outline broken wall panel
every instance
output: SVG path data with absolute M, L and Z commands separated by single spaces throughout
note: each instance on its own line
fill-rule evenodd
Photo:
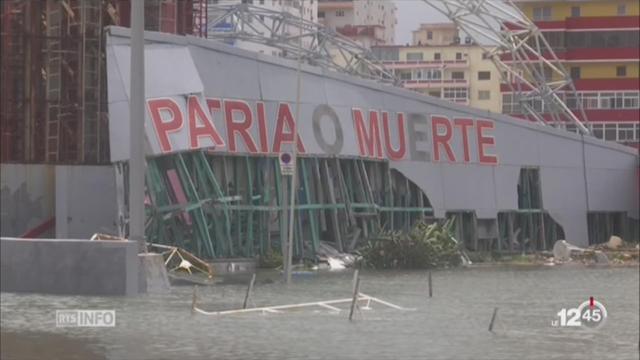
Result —
M 277 157 L 231 156 L 196 151 L 150 158 L 148 162 L 147 189 L 150 201 L 147 205 L 147 234 L 148 241 L 183 247 L 204 258 L 231 257 L 250 257 L 281 251 L 286 233 L 287 209 L 289 198 L 284 199 L 282 193 L 285 182 L 290 186 L 290 177 L 280 175 Z M 432 213 L 429 207 L 418 207 L 416 199 L 394 204 L 385 199 L 400 198 L 409 199 L 405 194 L 413 193 L 418 198 L 426 199 L 424 195 L 414 184 L 398 174 L 386 180 L 380 175 L 378 181 L 366 182 L 389 167 L 386 162 L 355 159 L 298 158 L 294 238 L 294 257 L 313 259 L 321 241 L 329 242 L 339 249 L 352 251 L 383 227 L 389 230 L 402 229 Z M 390 219 L 395 216 L 400 221 L 383 223 L 382 219 Z M 321 227 L 324 222 L 326 230 Z

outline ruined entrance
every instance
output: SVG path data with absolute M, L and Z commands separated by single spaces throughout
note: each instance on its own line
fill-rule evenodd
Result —
M 195 151 L 149 158 L 147 171 L 146 234 L 148 241 L 183 247 L 205 258 L 232 257 L 249 257 L 280 251 L 286 236 L 286 215 L 288 200 L 283 201 L 284 181 L 290 182 L 290 177 L 281 176 L 277 158 L 264 156 L 243 156 L 215 154 L 204 151 Z M 351 251 L 380 229 L 393 230 L 408 230 L 416 221 L 432 215 L 431 203 L 419 187 L 391 167 L 387 161 L 310 157 L 298 157 L 294 239 L 294 257 L 299 258 L 313 258 L 322 241 L 327 241 L 341 251 Z M 126 176 L 126 166 L 122 175 Z

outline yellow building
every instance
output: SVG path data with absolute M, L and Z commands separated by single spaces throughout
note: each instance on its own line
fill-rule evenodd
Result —
M 484 56 L 484 50 L 467 39 L 460 39 L 456 36 L 452 36 L 454 28 L 449 24 L 423 24 L 414 33 L 414 45 L 375 46 L 371 49 L 377 57 L 382 60 L 387 68 L 393 71 L 402 82 L 403 87 L 428 95 L 494 112 L 501 112 L 500 76 L 492 61 Z
M 574 0 L 570 1 L 528 0 L 515 0 L 515 2 L 528 17 L 534 21 L 574 79 L 578 94 L 577 98 L 567 97 L 566 101 L 569 106 L 575 108 L 578 102 L 582 103 L 594 135 L 607 140 L 616 141 L 637 147 L 640 139 L 640 82 L 639 77 L 640 63 L 640 5 L 637 0 Z M 503 95 L 503 112 L 515 114 L 518 108 L 510 93 L 506 92 Z

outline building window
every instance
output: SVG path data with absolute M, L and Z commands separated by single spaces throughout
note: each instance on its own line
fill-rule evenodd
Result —
M 625 4 L 621 4 L 617 6 L 617 14 L 618 16 L 622 16 L 626 15 L 626 6 Z
M 575 80 L 576 79 L 580 79 L 581 75 L 581 71 L 580 67 L 571 67 L 570 72 L 571 78 Z
M 640 41 L 640 33 L 637 31 L 586 31 L 570 32 L 566 33 L 566 45 L 568 49 L 593 48 L 637 48 L 638 44 Z
M 421 71 L 419 70 L 417 71 L 420 75 L 422 79 L 429 80 L 440 80 L 442 76 L 441 70 L 437 69 L 422 69 Z
M 455 71 L 451 73 L 451 79 L 456 80 L 464 80 L 464 72 L 460 71 Z
M 483 61 L 484 60 L 490 59 L 490 56 L 488 52 L 483 52 L 482 57 Z
M 604 139 L 607 140 L 612 141 L 616 141 L 617 139 L 617 133 L 616 124 L 605 124 L 604 135 Z
M 624 124 L 620 123 L 619 125 L 618 123 L 618 137 L 617 141 L 623 142 L 628 141 L 633 141 L 637 139 L 634 139 L 634 124 L 632 123 L 628 124 Z
M 325 15 L 324 11 L 319 11 L 317 15 L 319 19 L 320 18 L 324 18 L 325 16 Z
M 260 5 L 264 5 L 265 1 L 266 0 L 261 0 L 259 1 Z
M 462 53 L 456 53 L 456 60 L 462 60 Z
M 571 7 L 571 16 L 574 17 L 580 17 L 580 10 L 581 10 L 579 6 L 575 6 Z
M 489 71 L 479 71 L 478 74 L 478 80 L 490 80 L 491 78 L 491 72 Z
M 626 77 L 626 66 L 617 66 L 616 69 L 616 76 L 621 77 Z
M 337 10 L 336 12 L 336 16 L 341 17 L 343 17 L 345 15 L 344 10 Z
M 488 90 L 480 90 L 478 93 L 478 100 L 490 100 L 490 91 Z
M 433 32 L 431 31 L 427 31 L 427 38 L 428 40 L 432 40 L 433 38 Z
M 419 61 L 423 60 L 423 53 L 419 52 L 409 52 L 411 53 L 407 53 L 407 61 Z
M 400 79 L 403 80 L 410 80 L 412 79 L 412 75 L 411 72 L 401 72 L 400 75 Z
M 444 88 L 443 93 L 443 98 L 448 100 L 455 101 L 466 101 L 468 98 L 467 93 L 467 89 L 465 88 Z
M 441 54 L 439 53 L 434 53 L 434 60 L 438 61 L 441 60 Z
M 552 15 L 551 7 L 545 6 L 547 7 L 535 7 L 533 10 L 533 20 L 536 21 L 550 21 L 552 18 L 551 13 Z

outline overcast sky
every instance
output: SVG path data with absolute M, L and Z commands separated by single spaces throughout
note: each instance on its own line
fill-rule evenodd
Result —
M 421 23 L 448 22 L 447 18 L 443 15 L 434 10 L 422 0 L 394 0 L 397 7 L 397 15 L 396 35 L 395 40 L 397 44 L 402 44 L 411 43 L 412 35 L 412 31 L 417 29 Z

